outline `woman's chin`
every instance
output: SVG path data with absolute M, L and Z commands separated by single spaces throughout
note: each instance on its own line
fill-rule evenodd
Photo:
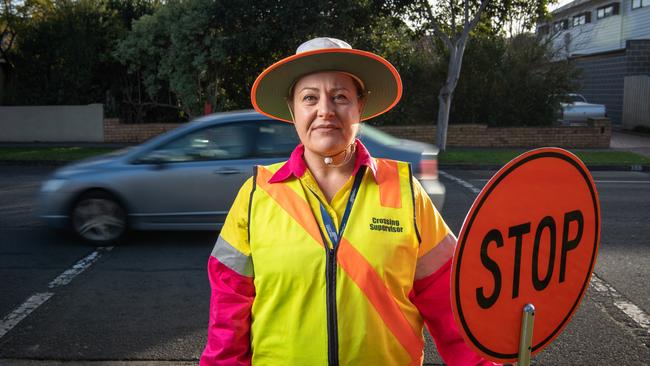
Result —
M 318 143 L 314 144 L 305 144 L 305 147 L 313 152 L 318 154 L 322 156 L 330 156 L 335 155 L 345 150 L 348 145 L 339 138 L 334 139 L 319 139 Z

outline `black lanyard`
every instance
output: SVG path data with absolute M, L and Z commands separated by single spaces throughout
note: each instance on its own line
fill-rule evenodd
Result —
M 321 214 L 328 238 L 329 237 L 334 249 L 336 249 L 344 231 L 354 202 L 360 186 L 365 170 L 365 166 L 361 166 L 355 177 L 354 183 L 350 193 L 338 233 L 332 219 L 319 198 L 319 201 Z

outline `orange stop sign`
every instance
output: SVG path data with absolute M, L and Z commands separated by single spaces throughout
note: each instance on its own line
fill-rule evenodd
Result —
M 493 176 L 475 200 L 463 224 L 453 260 L 452 275 L 452 303 L 456 321 L 467 343 L 486 358 L 500 362 L 510 362 L 517 359 L 523 306 L 530 303 L 536 306 L 532 345 L 532 354 L 538 353 L 562 332 L 577 308 L 587 287 L 596 261 L 600 232 L 600 211 L 598 195 L 592 178 L 585 166 L 575 155 L 558 148 L 542 148 L 525 153 L 507 164 Z

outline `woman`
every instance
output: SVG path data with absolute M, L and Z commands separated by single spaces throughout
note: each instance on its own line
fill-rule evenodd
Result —
M 353 49 L 345 42 L 330 38 L 316 38 L 301 45 L 296 54 L 268 67 L 255 81 L 251 92 L 252 104 L 260 113 L 294 124 L 301 142 L 287 162 L 257 168 L 253 177 L 243 185 L 231 209 L 209 260 L 209 277 L 212 287 L 208 340 L 200 365 L 418 365 L 422 363 L 423 346 L 422 329 L 426 323 L 445 362 L 450 365 L 491 365 L 472 352 L 463 341 L 452 318 L 449 289 L 450 263 L 456 240 L 406 163 L 372 158 L 357 136 L 360 122 L 390 110 L 401 98 L 402 86 L 398 72 L 388 61 L 372 53 Z

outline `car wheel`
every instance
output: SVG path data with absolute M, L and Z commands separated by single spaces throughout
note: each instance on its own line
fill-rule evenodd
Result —
M 74 204 L 71 211 L 71 218 L 72 228 L 78 236 L 87 241 L 97 244 L 106 244 L 115 242 L 125 234 L 127 227 L 126 213 L 123 207 L 112 194 L 102 191 L 92 191 L 82 195 Z

